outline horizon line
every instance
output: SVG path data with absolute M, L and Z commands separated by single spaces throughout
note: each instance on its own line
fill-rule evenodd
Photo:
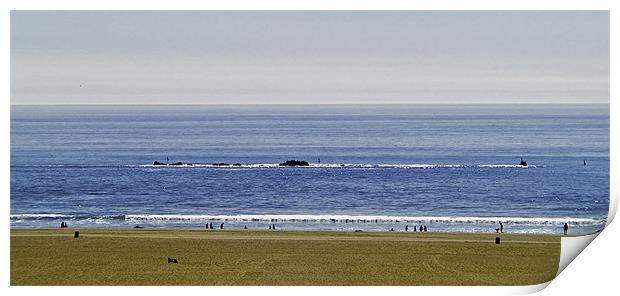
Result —
M 241 106 L 245 105 L 250 106 L 271 106 L 275 105 L 290 106 L 306 106 L 329 105 L 333 106 L 344 105 L 366 105 L 370 106 L 375 105 L 448 105 L 610 105 L 612 102 L 529 102 L 525 103 L 513 102 L 499 102 L 495 103 L 481 102 L 472 102 L 468 103 L 64 103 L 50 104 L 46 103 L 34 104 L 8 104 L 11 106 L 187 106 L 212 105 L 231 106 Z

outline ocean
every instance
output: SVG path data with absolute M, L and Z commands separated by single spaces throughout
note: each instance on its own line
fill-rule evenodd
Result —
M 606 222 L 610 200 L 609 159 L 609 104 L 565 105 L 122 105 L 74 106 L 11 106 L 10 195 L 11 227 L 58 227 L 63 220 L 71 227 L 179 227 L 205 228 L 206 224 L 229 229 L 265 229 L 274 224 L 278 230 L 405 231 L 425 225 L 429 232 L 496 232 L 501 220 L 506 233 L 561 233 L 564 223 L 570 224 L 569 233 L 582 234 L 601 230 Z M 308 167 L 284 167 L 277 164 L 294 159 L 310 162 Z M 153 161 L 193 165 L 155 166 Z M 528 167 L 518 165 L 522 157 Z

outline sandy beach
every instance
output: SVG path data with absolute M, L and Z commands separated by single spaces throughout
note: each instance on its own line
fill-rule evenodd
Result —
M 557 271 L 560 252 L 560 237 L 547 235 L 385 232 L 343 232 L 169 229 L 11 229 L 11 285 L 527 285 L 543 283 L 554 278 Z M 502 239 L 500 245 L 494 243 L 496 235 Z M 168 263 L 168 258 L 177 259 L 178 263 Z M 74 238 L 74 231 L 80 231 L 80 238 Z

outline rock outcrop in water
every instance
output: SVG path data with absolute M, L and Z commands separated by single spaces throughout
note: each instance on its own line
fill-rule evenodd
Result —
M 287 160 L 286 162 L 278 164 L 281 166 L 309 166 L 309 164 L 307 161 L 291 160 Z
M 155 166 L 182 166 L 184 165 L 191 166 L 194 164 L 188 163 L 184 163 L 180 162 L 169 164 L 163 163 L 158 161 L 154 161 L 153 164 Z

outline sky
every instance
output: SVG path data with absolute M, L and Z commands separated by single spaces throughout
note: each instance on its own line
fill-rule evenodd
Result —
M 466 103 L 609 103 L 609 15 L 607 11 L 11 11 L 11 104 L 443 104 Z

